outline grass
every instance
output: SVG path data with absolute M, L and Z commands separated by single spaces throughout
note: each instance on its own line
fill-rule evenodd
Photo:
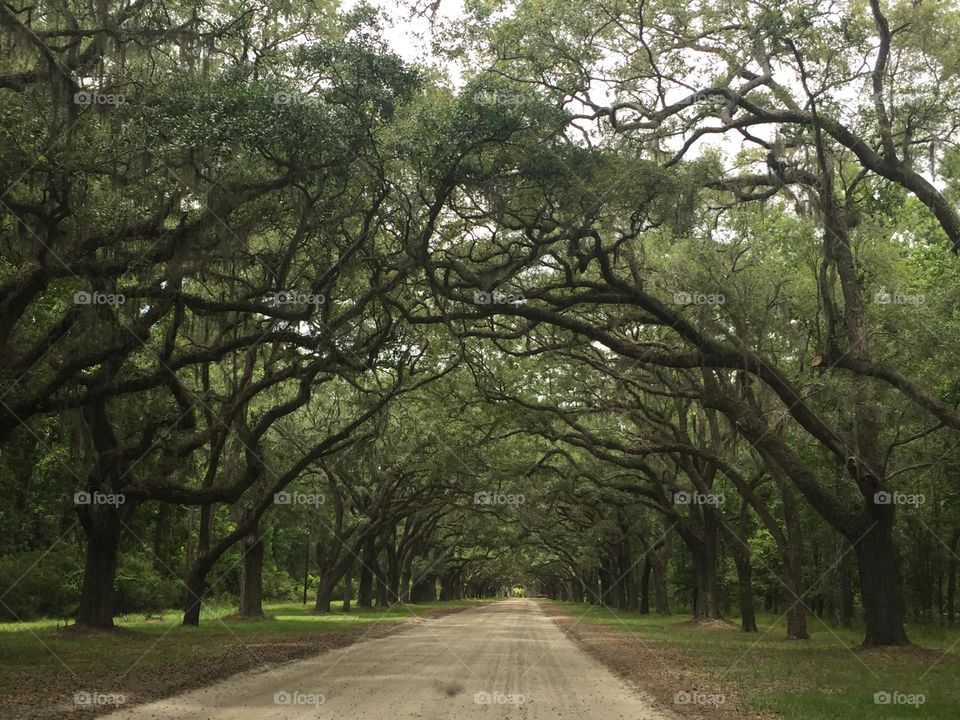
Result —
M 246 657 L 238 661 L 257 664 L 275 659 L 270 649 L 286 644 L 308 645 L 313 639 L 321 640 L 324 634 L 347 630 L 361 630 L 385 621 L 402 620 L 444 609 L 473 605 L 483 601 L 463 601 L 396 606 L 384 609 L 353 607 L 349 614 L 341 613 L 341 603 L 333 603 L 332 612 L 324 615 L 311 615 L 312 604 L 302 605 L 296 602 L 266 603 L 263 610 L 273 621 L 257 622 L 229 619 L 236 610 L 234 605 L 205 607 L 198 627 L 181 627 L 182 612 L 173 609 L 147 621 L 142 615 L 122 616 L 115 621 L 121 632 L 80 634 L 57 629 L 64 622 L 51 619 L 19 623 L 0 623 L 0 697 L 16 692 L 38 676 L 50 680 L 57 676 L 66 683 L 102 678 L 108 685 L 120 678 L 175 672 L 179 669 L 198 667 L 208 657 L 212 664 L 229 655 Z
M 737 693 L 750 711 L 778 715 L 787 720 L 922 718 L 926 720 L 956 720 L 960 715 L 960 656 L 960 628 L 947 630 L 940 626 L 908 626 L 908 636 L 919 647 L 859 650 L 863 631 L 829 627 L 813 616 L 808 619 L 810 641 L 786 641 L 784 619 L 773 616 L 758 617 L 758 634 L 744 634 L 736 627 L 728 629 L 685 625 L 686 615 L 665 617 L 596 608 L 582 604 L 554 602 L 582 622 L 606 624 L 625 633 L 636 633 L 645 644 L 668 647 L 680 653 L 685 663 L 713 682 L 718 692 Z M 923 705 L 874 703 L 874 694 L 880 692 L 924 695 Z

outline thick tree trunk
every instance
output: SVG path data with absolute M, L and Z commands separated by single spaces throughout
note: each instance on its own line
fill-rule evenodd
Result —
M 386 577 L 381 573 L 376 576 L 376 589 L 375 587 L 376 604 L 378 608 L 386 607 L 389 603 L 388 601 L 389 591 L 386 582 Z
M 721 614 L 717 600 L 716 571 L 714 563 L 707 553 L 694 558 L 694 570 L 696 582 L 696 589 L 694 607 L 694 618 L 720 618 Z
M 440 598 L 441 601 L 450 601 L 459 599 L 460 575 L 460 571 L 455 569 L 453 570 L 448 570 L 440 576 L 440 585 L 441 583 Z
M 719 607 L 717 585 L 717 525 L 715 517 L 710 509 L 705 508 L 703 514 L 703 537 L 698 539 L 685 538 L 692 555 L 695 579 L 694 618 L 718 618 L 722 616 Z
M 112 628 L 114 611 L 114 589 L 122 524 L 118 507 L 105 506 L 89 507 L 88 513 L 87 542 L 84 575 L 76 624 L 87 627 L 100 628 Z
M 185 583 L 184 602 L 184 615 L 181 623 L 186 626 L 197 626 L 199 622 L 202 603 L 206 593 L 206 578 L 213 564 L 205 554 L 196 560 L 188 575 Z
M 596 569 L 590 572 L 589 581 L 589 586 L 586 594 L 590 604 L 595 605 L 600 602 L 601 593 L 600 574 Z
M 659 615 L 671 615 L 669 600 L 668 577 L 668 567 L 666 561 L 661 562 L 655 559 L 651 564 L 654 590 L 654 604 L 655 612 Z
M 387 576 L 388 598 L 390 603 L 394 603 L 400 601 L 401 575 L 401 570 L 398 562 L 395 557 L 388 557 L 388 571 Z
M 330 577 L 321 576 L 318 586 L 317 596 L 315 604 L 315 612 L 322 613 L 329 613 L 331 610 L 331 602 L 335 584 Z
M 865 633 L 864 646 L 905 645 L 909 643 L 904 627 L 904 613 L 897 568 L 896 550 L 893 535 L 893 522 L 894 514 L 892 505 L 876 505 L 872 514 L 876 522 L 854 546 L 857 559 L 860 580 L 861 600 L 864 609 Z
M 344 576 L 343 587 L 343 597 L 342 612 L 347 613 L 351 612 L 351 604 L 353 593 L 353 568 L 354 564 L 352 560 L 348 565 Z
M 328 556 L 325 545 L 322 541 L 317 541 L 315 546 L 316 550 L 316 558 L 319 574 L 320 575 L 318 585 L 317 595 L 314 612 L 321 613 L 329 613 L 331 609 L 331 601 L 336 582 L 336 578 L 333 573 L 332 568 L 332 564 L 328 560 Z
M 957 550 L 960 543 L 960 531 L 955 530 L 951 539 L 950 550 L 950 555 L 948 563 L 948 572 L 946 596 L 946 611 L 948 624 L 952 625 L 955 623 L 956 609 L 956 594 L 958 563 Z
M 806 607 L 803 600 L 806 590 L 803 574 L 804 552 L 803 530 L 796 496 L 787 479 L 777 472 L 774 479 L 780 491 L 783 507 L 785 533 L 777 536 L 780 553 L 784 564 L 784 599 L 786 604 L 787 636 L 788 640 L 804 640 L 809 638 L 806 620 Z
M 199 506 L 199 521 L 197 547 L 195 557 L 187 559 L 187 576 L 183 601 L 184 615 L 182 625 L 196 626 L 199 624 L 199 620 L 202 601 L 206 593 L 206 577 L 212 567 L 213 563 L 205 559 L 209 553 L 212 528 L 213 507 L 210 503 Z
M 741 631 L 746 632 L 757 632 L 757 628 L 752 583 L 752 569 L 749 554 L 746 548 L 732 552 L 736 568 L 738 580 L 738 595 L 741 618 Z
M 413 558 L 411 553 L 403 564 L 400 575 L 399 592 L 400 601 L 406 603 L 410 601 L 411 581 L 411 567 Z
M 417 578 L 413 584 L 411 590 L 411 602 L 416 603 L 436 601 L 436 580 L 435 576 L 430 575 Z
M 622 608 L 622 587 L 616 580 L 615 562 L 613 558 L 608 555 L 600 569 L 601 591 L 601 604 L 605 606 L 609 606 L 617 608 Z
M 263 617 L 262 596 L 262 576 L 264 552 L 264 542 L 255 526 L 252 533 L 244 537 L 241 547 L 243 552 L 243 563 L 241 577 L 241 587 L 239 615 L 246 617 Z
M 649 601 L 650 579 L 652 568 L 652 564 L 648 556 L 644 561 L 644 565 L 641 577 L 640 586 L 640 597 L 639 612 L 642 614 L 649 614 L 649 610 L 650 606 Z
M 787 628 L 787 639 L 792 640 L 804 640 L 809 638 L 806 620 L 806 610 L 803 599 L 806 592 L 805 584 L 803 579 L 802 554 L 802 548 L 791 543 L 784 554 L 784 598 L 788 609 L 786 614 Z
M 375 541 L 372 534 L 363 545 L 362 561 L 359 571 L 359 578 L 357 602 L 358 606 L 369 608 L 373 606 L 373 592 L 374 570 L 377 566 L 377 562 Z
M 620 544 L 619 566 L 620 574 L 620 582 L 623 589 L 623 607 L 630 612 L 639 609 L 639 595 L 634 567 L 632 546 L 629 537 L 625 537 Z
M 577 577 L 575 577 L 570 580 L 570 587 L 571 599 L 575 602 L 583 602 L 583 589 L 581 580 Z

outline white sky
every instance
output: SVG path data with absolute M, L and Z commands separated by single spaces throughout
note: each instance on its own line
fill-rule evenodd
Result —
M 407 61 L 440 67 L 456 82 L 461 74 L 447 62 L 440 63 L 431 52 L 433 33 L 429 19 L 421 15 L 414 15 L 411 9 L 412 3 L 406 0 L 366 0 L 371 4 L 381 10 L 388 19 L 388 24 L 385 30 L 385 37 L 391 49 Z M 463 0 L 441 0 L 437 3 L 434 20 L 438 28 L 447 22 L 461 20 L 466 14 Z M 342 10 L 349 10 L 358 4 L 358 0 L 342 0 Z M 418 5 L 427 9 L 431 3 L 426 0 L 419 0 Z

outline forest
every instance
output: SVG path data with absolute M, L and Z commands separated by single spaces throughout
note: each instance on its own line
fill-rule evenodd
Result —
M 0 664 L 0 697 L 68 656 L 154 617 L 172 632 L 233 623 L 275 633 L 277 607 L 299 607 L 303 618 L 386 617 L 525 595 L 547 612 L 601 615 L 615 633 L 679 627 L 692 638 L 727 632 L 743 653 L 773 641 L 812 668 L 829 645 L 849 666 L 913 662 L 897 690 L 928 695 L 892 717 L 956 717 L 960 688 L 925 689 L 930 670 L 956 677 L 960 496 L 960 320 L 960 6 L 931 0 L 595 0 L 477 0 L 400 5 L 427 30 L 424 61 L 405 56 L 382 7 L 325 0 L 232 2 L 184 0 L 4 1 L 0 7 Z M 764 705 L 761 692 L 730 717 L 840 717 L 829 699 L 819 711 Z M 8 717 L 88 717 L 35 698 Z

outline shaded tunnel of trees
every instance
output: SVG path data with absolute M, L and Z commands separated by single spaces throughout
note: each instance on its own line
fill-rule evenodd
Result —
M 522 2 L 510 17 L 468 23 L 445 41 L 470 66 L 458 88 L 388 49 L 373 10 L 256 3 L 239 15 L 220 2 L 67 2 L 0 7 L 0 489 L 1 614 L 9 621 L 50 614 L 107 629 L 118 614 L 180 606 L 185 624 L 197 624 L 210 597 L 230 596 L 243 616 L 262 615 L 264 598 L 304 598 L 326 613 L 335 599 L 365 607 L 500 595 L 519 583 L 538 594 L 643 612 L 738 618 L 744 631 L 756 631 L 756 612 L 783 614 L 789 639 L 803 640 L 811 621 L 863 626 L 865 645 L 905 645 L 907 620 L 955 622 L 960 535 L 958 309 L 960 59 L 954 49 L 958 12 L 936 4 L 842 3 L 821 13 L 801 2 L 713 3 L 697 22 L 688 22 L 685 3 L 659 1 L 611 11 L 602 4 L 558 4 L 544 17 Z

